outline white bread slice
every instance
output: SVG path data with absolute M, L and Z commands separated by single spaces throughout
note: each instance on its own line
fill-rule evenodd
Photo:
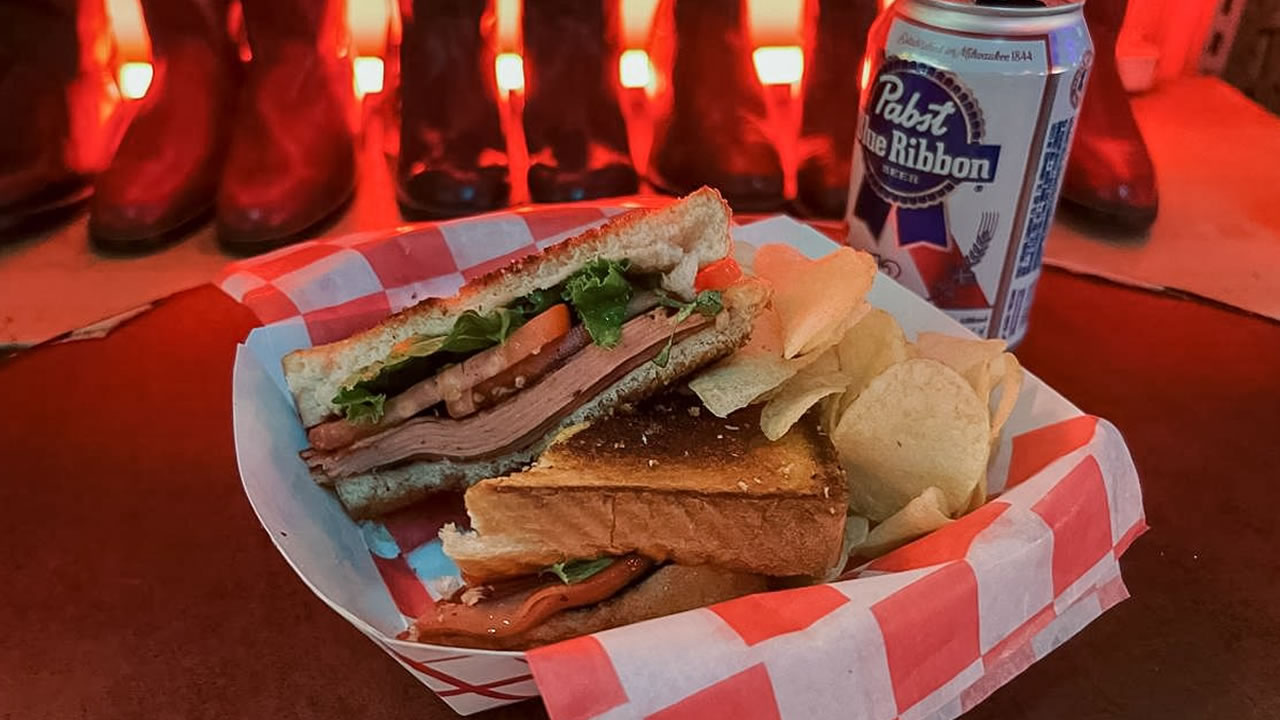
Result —
M 469 309 L 484 313 L 507 305 L 534 290 L 555 286 L 592 259 L 630 260 L 633 268 L 639 272 L 664 274 L 663 286 L 680 296 L 691 297 L 694 277 L 698 269 L 731 253 L 730 210 L 717 191 L 705 187 L 663 208 L 628 212 L 603 225 L 468 283 L 453 297 L 428 299 L 394 315 L 372 328 L 339 341 L 289 353 L 282 361 L 285 376 L 304 425 L 310 428 L 336 412 L 330 401 L 345 380 L 358 370 L 387 357 L 396 343 L 417 334 L 442 335 L 449 332 L 457 315 Z
M 757 280 L 745 280 L 726 290 L 723 297 L 725 311 L 718 315 L 714 324 L 674 344 L 667 365 L 663 368 L 649 362 L 630 372 L 563 420 L 538 442 L 523 450 L 496 458 L 473 461 L 420 461 L 377 470 L 338 481 L 334 489 L 349 514 L 358 519 L 371 517 L 410 505 L 436 490 L 463 489 L 481 480 L 512 472 L 530 464 L 563 429 L 583 423 L 609 413 L 622 404 L 638 402 L 667 388 L 680 378 L 729 354 L 745 343 L 750 334 L 755 316 L 762 310 L 769 298 L 768 286 Z
M 441 532 L 445 551 L 467 576 L 480 580 L 532 573 L 560 561 L 637 552 L 653 559 L 687 565 L 709 564 L 736 571 L 776 576 L 801 575 L 820 577 L 839 560 L 846 510 L 846 484 L 829 439 L 822 435 L 814 416 L 808 415 L 780 440 L 770 443 L 759 429 L 759 408 L 748 408 L 720 421 L 704 411 L 694 419 L 687 412 L 698 400 L 664 395 L 660 409 L 650 403 L 643 412 L 606 418 L 552 445 L 530 470 L 477 483 L 465 496 L 473 530 L 465 533 L 450 525 Z

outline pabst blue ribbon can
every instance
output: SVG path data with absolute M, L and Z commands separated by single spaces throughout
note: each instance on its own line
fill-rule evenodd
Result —
M 884 11 L 871 28 L 865 60 L 849 199 L 849 243 L 877 255 L 881 269 L 981 336 L 1004 338 L 1013 346 L 1023 336 L 1092 58 L 1092 46 L 1078 1 L 899 0 Z

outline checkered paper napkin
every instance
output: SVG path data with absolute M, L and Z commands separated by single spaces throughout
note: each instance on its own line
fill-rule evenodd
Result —
M 237 452 L 246 493 L 277 547 L 312 590 L 460 713 L 470 713 L 538 696 L 555 720 L 599 718 L 862 718 L 878 720 L 952 718 L 965 711 L 1127 596 L 1116 559 L 1146 527 L 1137 475 L 1119 432 L 1105 420 L 1086 415 L 1030 375 L 989 470 L 993 499 L 975 512 L 832 583 L 755 596 L 568 641 L 525 653 L 462 650 L 397 641 L 394 635 L 440 596 L 439 576 L 455 574 L 434 533 L 445 522 L 465 518 L 458 494 L 357 526 L 327 492 L 314 485 L 296 454 L 306 443 L 280 375 L 279 356 L 290 350 L 342 337 L 426 296 L 452 293 L 465 281 L 633 207 L 662 201 L 644 199 L 625 204 L 554 206 L 308 243 L 230 266 L 216 282 L 267 323 L 252 334 L 237 356 L 234 405 Z M 878 277 L 869 300 L 893 313 L 908 331 L 966 332 L 944 315 L 884 276 Z M 740 256 L 765 242 L 788 242 L 814 258 L 836 247 L 828 238 L 788 218 L 775 218 L 734 228 Z

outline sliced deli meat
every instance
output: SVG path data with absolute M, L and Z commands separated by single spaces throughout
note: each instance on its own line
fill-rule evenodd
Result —
M 531 386 L 551 371 L 567 362 L 570 358 L 590 344 L 591 338 L 585 326 L 579 325 L 574 327 L 565 335 L 512 366 L 474 386 L 448 407 L 451 417 L 464 417 L 484 408 L 493 406 L 523 388 Z
M 319 481 L 331 481 L 402 461 L 426 459 L 472 459 L 496 456 L 527 445 L 550 430 L 557 422 L 636 367 L 656 358 L 668 343 L 679 340 L 712 321 L 695 313 L 676 327 L 664 311 L 656 311 L 630 320 L 623 328 L 621 342 L 611 349 L 589 344 L 535 383 L 494 407 L 462 419 L 426 417 L 413 419 L 336 451 L 313 451 L 303 455 Z
M 450 417 L 461 418 L 473 414 L 480 409 L 494 405 L 517 390 L 536 381 L 592 341 L 585 327 L 576 325 L 552 338 L 528 338 L 523 332 L 548 315 L 562 314 L 567 325 L 568 308 L 558 304 L 528 325 L 515 332 L 507 342 L 480 352 L 461 363 L 447 367 L 436 374 L 418 382 L 386 401 L 381 418 L 374 422 L 357 421 L 341 418 L 326 421 L 307 430 L 310 447 L 320 451 L 336 450 L 395 426 L 444 401 Z M 628 319 L 657 306 L 657 295 L 643 290 L 628 308 Z
M 443 399 L 436 375 L 417 383 L 385 403 L 382 417 L 375 422 L 356 422 L 345 419 L 330 420 L 308 430 L 308 440 L 312 448 L 322 451 L 333 450 L 347 446 L 363 438 L 372 436 L 397 425 L 422 411 L 439 403 Z
M 323 423 L 308 431 L 308 439 L 312 447 L 319 451 L 335 450 L 383 432 L 444 401 L 452 417 L 464 417 L 493 404 L 506 395 L 501 392 L 505 379 L 522 384 L 531 384 L 590 342 L 590 336 L 582 326 L 576 326 L 563 335 L 530 352 L 522 353 L 513 361 L 498 352 L 504 346 L 498 346 L 482 352 L 465 362 L 445 369 L 438 374 L 415 384 L 386 402 L 383 417 L 372 423 L 338 419 Z

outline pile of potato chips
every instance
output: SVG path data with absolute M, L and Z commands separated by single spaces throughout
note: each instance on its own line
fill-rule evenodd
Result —
M 815 404 L 849 478 L 850 504 L 847 544 L 858 556 L 873 557 L 940 527 L 986 502 L 986 471 L 991 452 L 1015 405 L 1022 381 L 1022 369 L 1002 340 L 980 340 L 923 332 L 911 343 L 893 317 L 865 301 L 877 268 L 870 255 L 844 247 L 814 262 L 787 245 L 766 245 L 756 251 L 753 272 L 773 285 L 773 306 L 758 318 L 749 345 L 688 383 L 710 411 L 721 417 L 750 404 L 764 403 L 760 423 L 767 438 L 779 439 Z

